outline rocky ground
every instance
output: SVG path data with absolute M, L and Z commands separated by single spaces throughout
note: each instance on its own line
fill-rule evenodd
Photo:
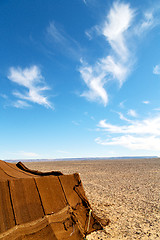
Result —
M 129 159 L 119 160 L 108 160 L 86 161 L 73 161 L 53 162 L 25 163 L 29 168 L 36 169 L 43 171 L 59 170 L 66 174 L 77 172 L 80 173 L 81 179 L 86 192 L 86 194 L 93 209 L 98 216 L 105 219 L 109 218 L 111 222 L 103 231 L 94 232 L 86 238 L 89 240 L 95 240 L 102 239 L 100 240 L 111 239 L 147 239 L 160 239 L 160 159 Z

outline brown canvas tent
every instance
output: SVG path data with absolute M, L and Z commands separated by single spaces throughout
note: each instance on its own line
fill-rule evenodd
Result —
M 38 171 L 34 171 L 27 168 L 20 162 L 16 164 L 0 161 L 0 239 L 9 240 L 46 240 L 64 240 L 62 239 L 78 240 L 85 239 L 85 236 L 93 231 L 103 229 L 103 225 L 107 224 L 107 220 L 105 223 L 95 215 L 86 197 L 79 175 L 76 173 L 72 175 L 64 175 L 60 172 L 47 172 L 43 173 Z

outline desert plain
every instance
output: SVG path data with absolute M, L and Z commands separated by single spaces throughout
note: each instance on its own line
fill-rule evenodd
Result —
M 153 158 L 151 159 L 134 159 L 100 160 L 66 161 L 25 162 L 25 165 L 31 169 L 43 171 L 60 171 L 66 174 L 71 174 L 77 172 L 79 173 L 88 199 L 95 213 L 100 217 L 104 219 L 110 219 L 110 223 L 104 230 L 95 232 L 87 236 L 87 240 L 124 239 L 140 239 L 145 240 L 160 239 L 160 158 Z

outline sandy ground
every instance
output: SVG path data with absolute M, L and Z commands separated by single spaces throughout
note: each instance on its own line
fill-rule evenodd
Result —
M 43 171 L 58 170 L 62 171 L 64 174 L 68 174 L 76 172 L 80 173 L 81 179 L 86 192 L 86 194 L 93 209 L 98 216 L 104 218 L 104 219 L 109 218 L 111 222 L 105 229 L 105 231 L 99 231 L 93 233 L 87 237 L 88 240 L 122 239 L 160 239 L 160 159 L 130 159 L 128 160 L 108 160 L 86 161 L 73 161 L 53 162 L 25 163 L 29 168 L 36 169 Z

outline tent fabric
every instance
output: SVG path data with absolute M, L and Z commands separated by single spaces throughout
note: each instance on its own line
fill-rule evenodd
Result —
M 85 194 L 79 174 L 77 173 L 70 175 L 65 175 L 58 171 L 47 172 L 45 173 L 29 169 L 20 162 L 16 164 L 0 161 L 0 239 L 9 240 L 64 240 L 62 239 L 79 240 L 84 239 L 86 235 L 94 231 L 103 229 L 104 225 L 107 225 L 109 221 L 103 221 L 95 215 L 93 211 L 90 212 L 91 207 Z

